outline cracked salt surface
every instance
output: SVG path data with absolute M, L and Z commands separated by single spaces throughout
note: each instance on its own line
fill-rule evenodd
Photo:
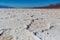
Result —
M 51 9 L 53 10 L 49 9 L 0 9 L 0 40 L 60 40 L 60 10 L 59 12 L 60 9 Z

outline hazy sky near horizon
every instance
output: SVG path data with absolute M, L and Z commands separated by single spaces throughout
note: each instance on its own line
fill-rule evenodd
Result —
M 43 6 L 54 3 L 59 2 L 60 2 L 60 0 L 0 0 L 0 5 L 4 5 L 16 7 L 34 7 Z

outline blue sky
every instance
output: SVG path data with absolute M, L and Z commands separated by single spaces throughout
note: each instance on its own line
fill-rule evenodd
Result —
M 16 7 L 34 7 L 43 6 L 54 3 L 59 2 L 60 2 L 60 0 L 0 0 L 0 5 L 3 5 Z

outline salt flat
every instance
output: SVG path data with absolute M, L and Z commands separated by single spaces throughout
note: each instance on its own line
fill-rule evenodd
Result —
M 0 40 L 60 40 L 60 9 L 0 9 Z

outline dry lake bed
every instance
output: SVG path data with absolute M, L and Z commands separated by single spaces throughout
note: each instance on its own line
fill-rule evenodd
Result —
M 0 9 L 0 40 L 60 40 L 60 9 Z

